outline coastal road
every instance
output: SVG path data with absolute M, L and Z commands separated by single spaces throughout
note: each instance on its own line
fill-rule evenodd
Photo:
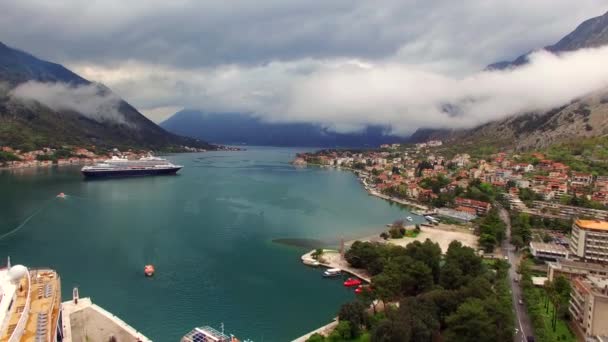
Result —
M 519 300 L 523 298 L 522 291 L 520 285 L 516 280 L 519 276 L 516 272 L 519 266 L 520 259 L 518 255 L 515 251 L 515 247 L 510 243 L 511 231 L 511 224 L 509 214 L 504 208 L 500 207 L 499 210 L 499 215 L 506 225 L 506 237 L 502 244 L 503 255 L 507 256 L 511 266 L 509 273 L 509 280 L 511 288 L 513 307 L 515 314 L 515 322 L 516 332 L 514 336 L 514 342 L 526 342 L 527 336 L 533 336 L 533 330 L 525 305 L 519 304 Z

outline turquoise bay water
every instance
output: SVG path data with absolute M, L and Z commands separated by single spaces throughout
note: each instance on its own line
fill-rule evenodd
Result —
M 298 149 L 253 148 L 246 151 L 172 155 L 169 159 L 185 166 L 178 176 L 154 177 L 94 181 L 84 181 L 77 167 L 30 170 L 0 171 L 0 237 L 27 221 L 21 228 L 0 240 L 0 258 L 10 254 L 13 262 L 35 267 L 48 266 L 57 270 L 62 278 L 63 298 L 70 299 L 72 286 L 79 286 L 81 296 L 89 296 L 99 305 L 117 315 L 155 341 L 176 341 L 194 326 L 211 325 L 217 328 L 224 322 L 226 330 L 240 337 L 261 341 L 288 341 L 329 321 L 336 313 L 340 305 L 355 296 L 338 281 L 321 278 L 322 270 L 304 267 L 299 259 L 305 250 L 272 242 L 276 239 L 314 239 L 333 242 L 378 232 L 381 226 L 409 213 L 381 200 L 368 196 L 351 173 L 314 167 L 299 169 L 288 165 Z M 143 266 L 148 263 L 155 264 L 157 274 L 152 278 L 143 277 Z M 68 194 L 65 200 L 54 198 L 60 191 Z

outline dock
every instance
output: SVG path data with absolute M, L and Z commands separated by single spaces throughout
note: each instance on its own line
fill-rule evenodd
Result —
M 357 277 L 362 280 L 368 283 L 371 283 L 371 276 L 363 269 L 358 269 L 351 267 L 341 255 L 338 251 L 330 250 L 324 250 L 324 253 L 322 257 L 323 261 L 318 261 L 311 257 L 315 250 L 312 250 L 301 257 L 303 263 L 307 265 L 311 265 L 315 261 L 317 261 L 319 266 L 322 266 L 328 268 L 338 268 L 342 271 Z
M 75 298 L 74 300 L 63 302 L 62 306 L 64 342 L 91 341 L 107 341 L 113 337 L 118 341 L 153 342 L 137 331 L 121 319 L 93 303 L 90 298 Z

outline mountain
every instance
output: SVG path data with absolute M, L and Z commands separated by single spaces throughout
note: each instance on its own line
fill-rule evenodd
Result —
M 205 113 L 194 110 L 183 110 L 176 113 L 168 119 L 159 125 L 172 133 L 194 137 L 218 143 L 243 144 L 269 146 L 333 147 L 376 147 L 382 144 L 400 142 L 405 138 L 383 134 L 387 130 L 381 127 L 368 127 L 363 132 L 345 134 L 333 132 L 317 125 L 306 123 L 268 123 L 250 115 L 239 113 Z
M 572 51 L 584 48 L 598 47 L 608 44 L 608 12 L 603 15 L 589 19 L 580 24 L 574 31 L 564 37 L 555 44 L 544 47 L 543 49 L 556 54 L 562 52 Z M 526 64 L 528 60 L 530 52 L 516 58 L 512 61 L 502 61 L 488 65 L 486 69 L 491 70 L 496 69 L 501 70 Z
M 132 106 L 101 84 L 92 83 L 60 65 L 39 59 L 27 53 L 9 47 L 0 42 L 0 146 L 6 145 L 27 150 L 41 147 L 68 145 L 128 148 L 142 148 L 160 150 L 178 150 L 183 146 L 206 148 L 214 147 L 200 140 L 183 137 L 167 132 L 141 114 Z
M 545 112 L 533 113 L 527 113 L 487 123 L 471 129 L 454 130 L 422 128 L 418 130 L 409 138 L 409 142 L 419 142 L 431 139 L 440 139 L 450 141 L 451 145 L 460 145 L 493 146 L 520 150 L 534 148 L 543 148 L 554 144 L 582 138 L 601 136 L 608 134 L 608 87 L 572 101 L 568 104 Z M 557 53 L 585 48 L 596 47 L 608 44 L 608 12 L 604 15 L 587 20 L 558 42 L 543 49 L 553 53 Z M 528 54 L 524 54 L 513 61 L 490 64 L 487 69 L 498 69 L 515 68 L 526 63 Z
M 542 149 L 557 143 L 599 136 L 608 135 L 608 88 L 594 93 L 565 105 L 543 113 L 531 113 L 507 118 L 502 120 L 490 122 L 472 129 L 446 131 L 448 130 L 423 131 L 418 137 L 418 141 L 432 138 L 437 138 L 450 141 L 452 145 L 465 145 L 492 146 L 517 150 Z

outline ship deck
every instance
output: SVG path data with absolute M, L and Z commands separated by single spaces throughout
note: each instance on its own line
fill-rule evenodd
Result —
M 42 335 L 44 341 L 52 341 L 55 333 L 55 329 L 59 318 L 61 298 L 60 279 L 55 271 L 48 269 L 43 269 L 33 270 L 29 269 L 29 283 L 27 277 L 23 277 L 20 281 L 10 320 L 8 329 L 6 335 L 0 338 L 0 342 L 6 342 L 17 326 L 19 320 L 26 310 L 28 295 L 30 299 L 30 308 L 21 341 L 35 341 L 37 335 Z

